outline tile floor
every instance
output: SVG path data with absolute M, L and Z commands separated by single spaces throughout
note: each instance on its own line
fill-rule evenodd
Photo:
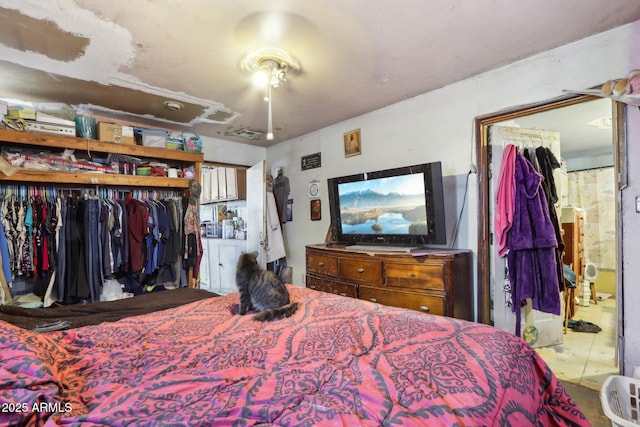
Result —
M 584 386 L 594 390 L 600 390 L 603 383 L 608 376 L 620 374 L 616 361 L 615 341 L 616 333 L 616 300 L 612 298 L 599 300 L 596 306 L 592 301 L 589 306 L 576 305 L 576 312 L 572 320 L 583 320 L 594 323 L 602 328 L 600 333 L 575 332 L 568 327 L 561 344 L 536 349 L 541 356 L 560 380 Z

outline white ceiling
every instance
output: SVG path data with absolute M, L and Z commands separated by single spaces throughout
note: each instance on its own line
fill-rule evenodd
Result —
M 607 155 L 613 163 L 613 129 L 611 124 L 612 110 L 612 101 L 607 98 L 600 98 L 594 100 L 530 115 L 517 118 L 502 125 L 515 126 L 530 129 L 550 130 L 559 132 L 562 159 L 575 159 Z
M 232 132 L 243 129 L 266 132 L 267 110 L 263 91 L 252 86 L 250 77 L 241 71 L 238 64 L 245 54 L 265 46 L 285 48 L 301 62 L 302 71 L 273 93 L 274 143 L 284 141 L 562 45 L 640 19 L 640 2 L 600 0 L 426 0 L 377 1 L 371 0 L 297 0 L 279 1 L 249 0 L 48 0 L 0 0 L 0 96 L 35 102 L 60 102 L 85 107 L 92 112 L 126 122 L 134 122 L 172 129 L 192 128 L 204 135 L 239 142 L 268 146 L 264 135 L 254 141 L 232 136 Z M 170 111 L 163 107 L 163 100 L 176 100 L 186 105 L 183 111 Z

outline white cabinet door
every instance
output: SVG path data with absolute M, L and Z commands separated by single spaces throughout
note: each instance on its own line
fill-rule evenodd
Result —
M 203 250 L 203 254 L 200 266 L 199 280 L 199 284 L 200 288 L 208 291 L 213 292 L 211 278 L 211 251 L 209 247 L 209 243 L 210 239 L 204 238 L 202 240 Z
M 225 168 L 226 170 L 225 177 L 226 175 L 226 182 L 227 198 L 230 200 L 234 200 L 238 198 L 237 176 L 236 174 L 237 172 L 235 168 Z
M 219 252 L 219 282 L 220 288 L 218 293 L 225 294 L 236 292 L 237 288 L 235 280 L 237 262 L 240 255 L 245 249 L 245 241 L 219 239 L 219 244 L 218 248 Z
M 246 193 L 247 205 L 247 251 L 254 251 L 259 252 L 258 261 L 262 268 L 266 268 L 265 238 L 266 240 L 266 162 L 262 161 L 247 170 L 246 181 L 247 189 Z
M 218 198 L 221 200 L 227 199 L 227 193 L 226 172 L 226 168 L 224 167 L 219 167 L 217 168 L 218 184 Z
M 209 182 L 210 190 L 210 200 L 212 201 L 216 201 L 220 199 L 219 190 L 218 175 L 217 168 L 215 168 L 210 170 L 209 176 L 210 184 Z
M 208 170 L 202 172 L 201 177 L 201 190 L 200 203 L 207 203 L 211 201 L 211 183 L 210 178 L 211 172 Z
M 216 293 L 220 294 L 220 267 L 218 239 L 209 238 L 205 240 L 207 243 L 209 274 L 210 291 Z

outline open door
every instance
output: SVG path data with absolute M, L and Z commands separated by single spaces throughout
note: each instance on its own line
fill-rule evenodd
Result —
M 267 245 L 266 238 L 266 161 L 261 161 L 247 170 L 246 180 L 247 190 L 246 194 L 247 200 L 247 251 L 251 252 L 255 251 L 259 253 L 258 262 L 262 268 L 266 268 L 266 249 Z
M 489 142 L 491 149 L 490 201 L 489 210 L 491 234 L 495 237 L 491 240 L 490 257 L 491 291 L 494 313 L 494 324 L 497 328 L 514 333 L 517 319 L 512 310 L 509 289 L 510 284 L 506 281 L 507 269 L 507 262 L 506 257 L 500 257 L 493 227 L 495 215 L 495 203 L 499 182 L 503 153 L 507 144 L 513 144 L 520 148 L 545 146 L 549 148 L 557 159 L 560 159 L 560 136 L 558 132 L 535 129 L 516 128 L 493 125 L 489 128 Z M 533 347 L 542 347 L 562 343 L 563 333 L 563 316 L 541 312 L 533 309 L 530 303 L 522 309 L 521 324 L 522 337 Z M 556 187 L 561 185 L 562 180 L 555 176 Z M 559 294 L 560 301 L 564 301 L 563 294 Z M 550 265 L 548 269 L 555 269 L 556 265 Z M 561 194 L 561 189 L 557 187 L 557 194 Z

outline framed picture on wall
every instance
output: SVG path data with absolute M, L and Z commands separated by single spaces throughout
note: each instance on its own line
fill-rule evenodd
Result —
M 359 155 L 361 154 L 361 132 L 359 128 L 355 130 L 351 131 L 344 134 L 344 145 L 345 157 L 349 157 Z
M 319 199 L 314 199 L 310 201 L 310 218 L 312 221 L 316 221 L 321 220 L 321 200 Z

